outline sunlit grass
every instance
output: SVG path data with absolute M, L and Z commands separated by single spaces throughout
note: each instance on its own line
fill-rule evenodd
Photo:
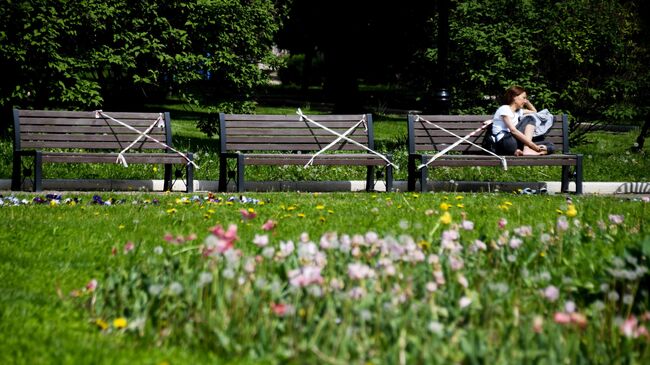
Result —
M 277 362 L 321 362 L 328 358 L 349 363 L 397 363 L 403 355 L 409 362 L 446 363 L 479 359 L 491 363 L 512 363 L 536 358 L 545 363 L 575 361 L 642 364 L 650 355 L 645 337 L 629 338 L 618 328 L 628 315 L 640 316 L 650 309 L 647 282 L 650 204 L 641 200 L 600 197 L 533 196 L 506 194 L 465 194 L 268 193 L 239 196 L 197 194 L 102 194 L 101 200 L 112 205 L 91 204 L 93 195 L 64 195 L 58 203 L 32 204 L 34 194 L 17 195 L 28 203 L 12 207 L 6 197 L 0 209 L 5 229 L 0 231 L 0 337 L 0 363 L 139 363 L 214 362 L 217 358 Z M 327 257 L 322 283 L 297 290 L 289 283 L 289 271 L 308 265 L 310 259 L 297 253 L 309 241 Z M 241 251 L 238 266 L 229 268 L 223 252 L 208 258 L 201 255 L 216 227 L 228 228 L 233 223 L 238 229 L 233 248 Z M 146 310 L 130 304 L 152 300 L 144 279 L 152 283 L 181 285 L 184 295 L 168 298 L 170 307 Z M 392 256 L 384 256 L 372 237 L 393 239 L 404 246 Z M 337 237 L 361 235 L 348 250 L 327 248 L 334 232 Z M 621 259 L 624 267 L 646 268 L 634 280 L 622 279 L 613 272 Z M 365 264 L 376 276 L 361 280 L 350 278 L 349 263 Z M 207 297 L 194 296 L 202 273 L 211 273 L 213 288 L 203 292 Z M 554 314 L 566 312 L 569 305 L 582 316 L 567 324 L 555 323 Z M 116 306 L 107 284 L 121 286 L 128 301 Z M 88 307 L 90 279 L 98 280 L 96 303 Z M 280 292 L 257 288 L 259 278 L 279 284 Z M 277 256 L 286 242 L 293 241 L 295 251 L 285 257 Z M 140 332 L 138 313 L 147 313 L 149 323 Z M 348 299 L 357 285 L 362 295 L 357 301 Z M 338 291 L 331 289 L 334 277 L 344 284 Z M 252 272 L 245 266 L 250 258 L 257 262 Z M 124 317 L 127 328 L 123 329 L 113 320 Z M 394 265 L 395 275 L 387 276 L 387 264 Z M 438 269 L 444 275 L 445 283 L 436 282 Z M 607 300 L 614 290 L 619 297 L 615 303 Z M 412 262 L 400 258 L 411 251 Z M 454 268 L 454 260 L 462 260 L 462 268 Z M 265 256 L 268 247 L 275 249 L 273 256 Z M 105 331 L 97 323 L 98 318 L 107 324 Z M 263 228 L 269 221 L 275 222 L 269 231 Z M 454 229 L 459 237 L 444 235 Z M 322 296 L 314 296 L 319 286 Z

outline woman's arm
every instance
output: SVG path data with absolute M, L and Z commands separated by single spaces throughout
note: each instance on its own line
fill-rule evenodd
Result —
M 537 113 L 537 110 L 532 104 L 529 100 L 527 100 L 522 109 L 523 114 L 528 114 Z
M 501 115 L 504 121 L 511 134 L 517 139 L 530 148 L 536 152 L 541 152 L 542 148 L 527 138 L 523 133 L 518 130 L 511 120 L 510 116 L 506 115 Z

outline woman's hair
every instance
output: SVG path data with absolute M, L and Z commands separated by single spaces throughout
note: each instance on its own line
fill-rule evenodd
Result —
M 507 89 L 503 97 L 502 101 L 504 105 L 510 105 L 513 101 L 515 97 L 527 91 L 524 88 L 520 86 L 514 85 Z

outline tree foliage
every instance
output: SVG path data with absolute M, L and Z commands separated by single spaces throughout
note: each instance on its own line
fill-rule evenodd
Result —
M 273 2 L 268 0 L 171 0 L 162 2 L 152 0 L 130 1 L 123 0 L 9 1 L 0 6 L 0 66 L 5 74 L 0 89 L 0 104 L 5 107 L 40 108 L 80 108 L 141 106 L 144 100 L 167 94 L 170 90 L 182 94 L 206 95 L 203 80 L 209 80 L 211 95 L 221 96 L 223 101 L 249 98 L 257 86 L 265 83 L 267 77 L 257 65 L 271 58 L 272 38 L 279 26 L 279 15 Z
M 450 17 L 451 31 L 451 82 L 455 99 L 454 106 L 460 111 L 492 112 L 496 104 L 494 97 L 499 97 L 509 85 L 519 84 L 527 88 L 534 97 L 536 106 L 571 114 L 577 122 L 634 123 L 646 112 L 638 106 L 639 95 L 646 93 L 649 75 L 646 65 L 648 61 L 647 46 L 640 36 L 644 19 L 638 10 L 640 2 L 611 0 L 579 0 L 560 2 L 548 0 L 525 1 L 493 0 L 478 0 L 470 2 L 455 1 Z

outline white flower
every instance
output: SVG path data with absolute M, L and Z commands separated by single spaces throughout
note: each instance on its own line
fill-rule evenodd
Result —
M 201 287 L 212 282 L 213 278 L 213 275 L 209 272 L 202 272 L 199 276 L 199 280 L 198 285 Z
M 462 310 L 463 309 L 469 306 L 472 302 L 472 301 L 469 297 L 463 296 L 459 301 L 459 306 Z
M 169 287 L 170 294 L 174 295 L 178 295 L 182 293 L 183 291 L 183 285 L 178 282 L 172 282 Z

